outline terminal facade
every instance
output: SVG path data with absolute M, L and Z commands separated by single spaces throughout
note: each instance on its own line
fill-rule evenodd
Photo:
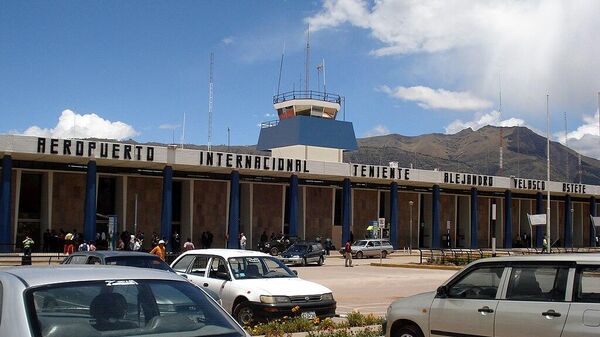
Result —
M 281 233 L 306 239 L 331 238 L 336 247 L 353 236 L 355 240 L 365 237 L 370 221 L 386 218 L 390 239 L 395 248 L 489 248 L 495 236 L 498 248 L 511 248 L 517 245 L 541 246 L 545 226 L 530 227 L 527 215 L 546 213 L 546 193 L 551 193 L 551 241 L 562 247 L 595 246 L 597 233 L 590 218 L 598 213 L 596 198 L 600 195 L 600 186 L 528 179 L 342 162 L 343 151 L 357 149 L 352 123 L 336 120 L 340 96 L 310 92 L 281 94 L 273 99 L 280 120 L 263 125 L 257 148 L 270 151 L 272 156 L 265 156 L 185 149 L 177 146 L 157 146 L 82 139 L 62 139 L 0 134 L 1 179 L 0 184 L 0 248 L 4 251 L 18 250 L 25 234 L 30 234 L 38 244 L 47 229 L 82 232 L 86 240 L 94 240 L 97 232 L 109 232 L 107 215 L 117 216 L 117 231 L 143 231 L 148 239 L 153 231 L 168 239 L 175 230 L 185 239 L 189 237 L 197 244 L 202 232 L 209 231 L 214 235 L 213 247 L 238 247 L 238 236 L 242 231 L 248 239 L 248 247 L 256 248 L 262 233 Z

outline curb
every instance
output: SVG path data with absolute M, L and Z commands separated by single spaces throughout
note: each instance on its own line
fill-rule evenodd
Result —
M 380 329 L 382 325 L 369 325 L 371 326 L 354 327 L 343 329 L 336 329 L 331 331 L 339 331 L 348 330 L 353 333 L 354 333 L 368 329 L 373 329 L 371 330 Z M 284 333 L 284 336 L 289 337 L 303 337 L 308 336 L 309 332 L 296 332 L 297 333 Z M 327 330 L 315 330 L 310 332 L 314 334 L 318 334 L 322 332 L 326 332 Z M 251 336 L 254 337 L 264 337 L 267 335 L 257 335 L 255 336 Z
M 370 263 L 371 266 L 391 267 L 400 268 L 426 269 L 443 270 L 460 270 L 464 268 L 463 266 L 440 265 L 417 264 L 404 264 L 382 263 L 384 264 L 376 263 Z

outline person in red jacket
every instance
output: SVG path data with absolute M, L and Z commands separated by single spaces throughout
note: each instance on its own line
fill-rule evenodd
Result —
M 351 244 L 350 240 L 348 240 L 345 245 L 344 250 L 345 254 L 345 267 L 353 267 L 352 264 L 352 255 Z

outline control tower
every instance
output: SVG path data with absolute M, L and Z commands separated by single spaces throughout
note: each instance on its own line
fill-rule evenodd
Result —
M 358 149 L 352 122 L 335 120 L 341 106 L 341 97 L 336 94 L 313 91 L 293 91 L 280 94 L 273 97 L 273 105 L 278 115 L 278 120 L 262 123 L 257 148 L 264 151 L 271 151 L 272 156 L 277 157 L 334 162 L 343 162 L 343 151 Z

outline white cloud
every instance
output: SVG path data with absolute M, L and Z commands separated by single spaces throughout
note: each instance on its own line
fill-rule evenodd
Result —
M 404 55 L 397 64 L 409 68 L 402 71 L 420 76 L 428 83 L 440 82 L 440 87 L 474 88 L 469 91 L 478 97 L 497 97 L 499 77 L 502 81 L 505 105 L 520 113 L 519 117 L 527 116 L 536 121 L 545 113 L 545 94 L 549 93 L 553 109 L 589 109 L 591 103 L 595 106 L 595 94 L 600 86 L 600 33 L 600 21 L 596 18 L 600 10 L 600 1 L 588 0 L 573 1 L 547 0 L 516 1 L 512 0 L 482 1 L 465 1 L 379 0 L 375 1 L 345 0 L 326 0 L 319 12 L 307 19 L 313 31 L 334 28 L 346 24 L 364 29 L 381 45 L 370 53 L 375 56 Z M 400 62 L 412 56 L 415 62 Z
M 133 127 L 120 121 L 112 122 L 101 117 L 93 113 L 80 115 L 73 111 L 67 109 L 62 112 L 59 118 L 58 122 L 54 128 L 42 128 L 38 126 L 31 126 L 22 133 L 26 135 L 45 137 L 68 138 L 100 138 L 121 140 L 127 138 L 135 136 L 140 134 Z
M 366 133 L 362 136 L 365 137 L 370 137 L 387 135 L 391 133 L 390 130 L 386 127 L 382 125 L 378 125 L 365 132 Z
M 159 129 L 163 129 L 174 130 L 180 127 L 180 125 L 176 124 L 170 124 L 166 123 L 168 124 L 163 124 L 159 125 Z
M 600 137 L 599 112 L 597 111 L 594 116 L 586 115 L 582 115 L 583 123 L 575 130 L 567 133 L 567 142 L 565 142 L 565 133 L 564 131 L 553 134 L 554 136 L 560 143 L 568 145 L 568 147 L 584 155 L 596 158 L 600 158 Z
M 478 130 L 480 128 L 488 125 L 505 127 L 520 126 L 524 126 L 525 122 L 521 119 L 516 118 L 512 118 L 501 120 L 501 116 L 499 111 L 493 111 L 486 114 L 476 113 L 471 121 L 467 121 L 465 122 L 459 119 L 452 122 L 445 128 L 445 134 L 453 134 L 458 132 L 464 129 L 470 128 L 474 130 Z
M 223 38 L 221 42 L 225 45 L 229 45 L 235 42 L 234 38 L 231 36 L 230 36 L 228 37 Z
M 393 89 L 383 85 L 380 89 L 384 92 L 393 97 L 408 101 L 414 101 L 421 107 L 425 109 L 440 109 L 463 110 L 477 110 L 491 107 L 493 103 L 486 100 L 478 98 L 469 92 L 456 92 L 443 89 L 434 89 L 422 86 L 408 87 L 399 86 Z

